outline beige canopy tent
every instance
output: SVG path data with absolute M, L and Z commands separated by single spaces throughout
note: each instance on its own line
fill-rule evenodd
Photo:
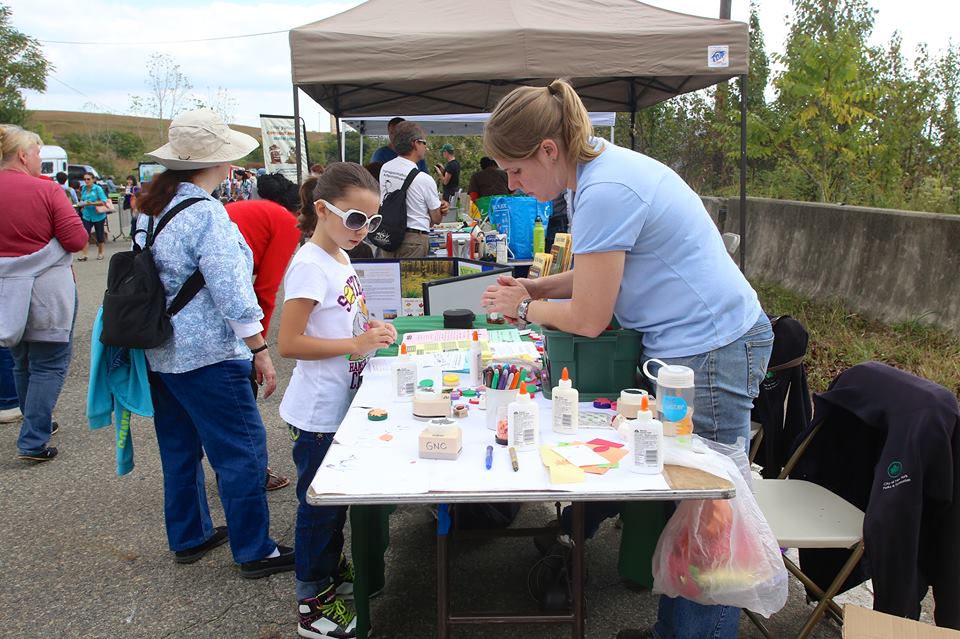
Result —
M 299 117 L 299 88 L 337 118 L 380 115 L 490 112 L 502 97 L 518 85 L 544 86 L 559 76 L 571 80 L 589 110 L 628 112 L 741 75 L 743 82 L 741 148 L 745 158 L 745 101 L 749 43 L 748 26 L 744 23 L 686 15 L 627 0 L 484 0 L 480 2 L 459 2 L 448 0 L 369 0 L 359 6 L 323 20 L 290 30 L 295 115 Z M 744 159 L 741 163 L 741 213 L 745 211 Z M 741 215 L 741 237 L 745 217 Z

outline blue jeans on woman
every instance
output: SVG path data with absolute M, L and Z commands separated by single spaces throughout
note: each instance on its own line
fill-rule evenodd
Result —
M 347 506 L 313 506 L 306 503 L 306 493 L 333 440 L 335 433 L 309 432 L 289 425 L 289 431 L 293 446 L 292 453 L 298 476 L 296 490 L 299 502 L 295 532 L 295 557 L 296 595 L 298 600 L 315 597 L 331 582 L 337 569 L 344 543 L 343 529 L 345 525 Z
M 726 444 L 734 444 L 742 437 L 745 446 L 749 446 L 750 413 L 766 371 L 773 344 L 773 332 L 767 317 L 762 314 L 755 325 L 737 340 L 719 349 L 690 357 L 660 358 L 668 364 L 682 365 L 691 368 L 695 372 L 694 432 L 702 437 Z M 733 639 L 738 635 L 740 609 L 734 607 L 702 605 L 685 599 L 661 596 L 654 636 L 658 639 Z M 656 375 L 656 370 L 651 366 L 651 373 Z
M 63 386 L 72 355 L 72 334 L 69 342 L 22 342 L 11 348 L 14 361 L 14 375 L 19 404 L 23 417 L 17 445 L 20 454 L 29 455 L 43 452 L 47 447 L 52 431 L 52 414 Z
M 224 510 L 233 559 L 238 563 L 260 560 L 270 555 L 278 547 L 269 535 L 269 512 L 265 487 L 267 461 L 266 432 L 249 383 L 250 360 L 228 360 L 183 373 L 149 373 L 154 410 L 154 421 L 163 472 L 165 525 L 170 549 L 174 551 L 186 550 L 202 544 L 215 534 L 206 497 L 204 470 L 201 463 L 205 451 L 218 479 L 218 491 Z
M 15 408 L 19 406 L 19 399 L 16 390 L 14 371 L 14 362 L 13 357 L 9 349 L 4 347 L 0 347 L 0 410 L 6 410 Z

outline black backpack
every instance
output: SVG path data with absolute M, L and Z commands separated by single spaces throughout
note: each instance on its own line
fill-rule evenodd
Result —
M 407 223 L 407 214 L 406 197 L 408 189 L 419 172 L 419 168 L 414 167 L 407 176 L 401 188 L 387 194 L 379 208 L 379 214 L 383 217 L 378 229 L 369 239 L 371 243 L 386 251 L 396 251 L 400 247 L 406 233 Z
M 188 198 L 174 206 L 163 218 L 154 230 L 154 217 L 150 216 L 148 230 L 139 229 L 136 233 L 147 233 L 143 249 L 135 243 L 132 250 L 116 253 L 111 258 L 108 270 L 107 285 L 103 301 L 101 342 L 108 346 L 145 349 L 158 347 L 173 336 L 171 317 L 184 308 L 206 283 L 199 268 L 186 280 L 169 307 L 166 307 L 165 292 L 152 256 L 151 248 L 159 232 L 181 211 L 205 198 Z

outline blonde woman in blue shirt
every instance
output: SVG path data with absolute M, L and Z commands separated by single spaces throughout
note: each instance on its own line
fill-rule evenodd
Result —
M 602 333 L 614 315 L 622 326 L 643 333 L 643 358 L 688 366 L 695 371 L 694 431 L 703 437 L 729 444 L 749 439 L 749 415 L 772 350 L 773 332 L 754 291 L 726 252 L 720 235 L 697 195 L 675 172 L 653 159 L 594 137 L 587 111 L 571 85 L 557 79 L 547 87 L 519 87 L 502 99 L 485 126 L 484 149 L 507 172 L 509 185 L 546 203 L 567 190 L 574 192 L 571 224 L 575 268 L 569 272 L 535 280 L 506 278 L 483 294 L 483 304 L 491 311 L 592 338 Z M 658 639 L 729 639 L 737 635 L 740 609 L 722 606 L 705 606 L 683 599 L 662 597 L 652 636 Z M 588 537 L 615 506 L 598 505 L 594 510 Z
M 97 207 L 106 204 L 108 197 L 100 186 L 94 182 L 94 175 L 88 172 L 84 174 L 80 195 L 81 217 L 84 227 L 88 235 L 93 229 L 95 232 L 98 250 L 97 259 L 100 260 L 104 259 L 104 252 L 105 232 L 104 227 L 107 213 L 97 211 Z M 87 261 L 88 243 L 85 243 L 81 251 L 81 255 L 77 261 Z

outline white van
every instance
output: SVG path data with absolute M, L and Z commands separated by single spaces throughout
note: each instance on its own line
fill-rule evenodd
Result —
M 68 160 L 66 151 L 61 147 L 53 145 L 43 145 L 40 150 L 41 166 L 41 175 L 54 179 L 58 172 L 68 173 Z

